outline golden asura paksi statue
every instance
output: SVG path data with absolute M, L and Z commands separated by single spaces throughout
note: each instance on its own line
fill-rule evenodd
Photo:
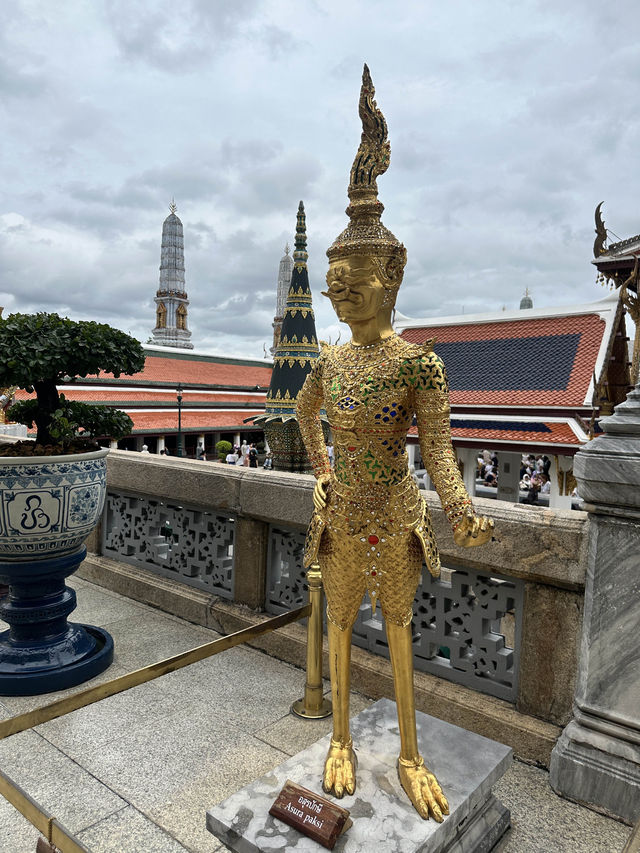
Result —
M 421 816 L 441 821 L 448 812 L 448 803 L 433 773 L 426 766 L 418 748 L 415 715 L 411 622 L 412 606 L 424 559 L 432 576 L 440 575 L 439 556 L 426 505 L 408 469 L 406 438 L 415 414 L 422 456 L 454 532 L 454 541 L 461 546 L 482 545 L 492 537 L 493 521 L 475 514 L 459 473 L 450 437 L 448 386 L 444 366 L 430 345 L 413 345 L 399 338 L 392 329 L 391 316 L 406 262 L 406 249 L 380 221 L 383 205 L 378 201 L 376 177 L 387 170 L 390 154 L 386 122 L 375 101 L 372 80 L 365 64 L 359 106 L 364 131 L 350 174 L 348 225 L 329 249 L 328 295 L 340 321 L 348 323 L 353 337 L 346 345 L 324 347 L 299 394 L 297 409 L 300 428 L 317 480 L 313 496 L 314 510 L 305 545 L 305 568 L 318 561 L 327 598 L 329 654 L 334 716 L 332 737 L 324 768 L 323 789 L 339 797 L 356 791 L 356 761 L 349 725 L 350 654 L 352 629 L 365 591 L 369 594 L 374 610 L 379 600 L 385 620 L 395 687 L 400 737 L 398 772 L 402 787 Z M 334 465 L 331 469 L 318 414 L 324 407 L 334 440 Z

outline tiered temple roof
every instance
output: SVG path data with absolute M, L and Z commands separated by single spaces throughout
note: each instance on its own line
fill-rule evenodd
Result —
M 450 387 L 452 437 L 459 446 L 513 445 L 519 449 L 552 449 L 565 453 L 577 450 L 597 427 L 597 419 L 625 396 L 629 386 L 624 371 L 627 364 L 624 318 L 616 295 L 592 304 L 542 309 L 527 308 L 516 311 L 416 320 L 400 316 L 396 321 L 396 329 L 408 342 L 423 343 L 435 338 L 434 351 L 445 361 Z
M 59 386 L 59 390 L 69 399 L 100 403 L 126 411 L 134 422 L 133 434 L 171 434 L 177 432 L 177 413 L 176 388 L 179 384 L 183 387 L 182 416 L 182 431 L 246 431 L 245 419 L 263 412 L 272 366 L 268 361 L 231 358 L 194 352 L 177 351 L 145 345 L 146 362 L 144 370 L 130 377 L 122 375 L 117 379 L 107 373 L 81 379 L 76 383 Z M 27 398 L 26 392 L 20 390 L 16 395 L 17 400 Z

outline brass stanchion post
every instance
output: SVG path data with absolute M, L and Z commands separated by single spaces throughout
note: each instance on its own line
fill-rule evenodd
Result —
M 298 716 L 307 719 L 320 719 L 330 716 L 332 712 L 331 702 L 323 696 L 322 663 L 323 639 L 323 592 L 321 572 L 318 563 L 313 563 L 306 574 L 309 591 L 309 602 L 311 606 L 311 613 L 308 619 L 308 626 L 306 680 L 304 697 L 294 702 L 291 708 L 292 712 Z

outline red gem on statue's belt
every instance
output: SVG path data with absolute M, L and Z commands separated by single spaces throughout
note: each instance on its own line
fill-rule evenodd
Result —
M 376 570 L 372 570 L 371 572 L 371 576 L 375 576 L 377 575 L 377 571 Z
M 373 545 L 377 544 L 379 542 L 379 538 L 375 535 L 373 534 L 368 537 L 368 542 Z
M 348 451 L 352 452 L 356 450 L 356 447 L 354 446 L 349 446 L 348 449 Z

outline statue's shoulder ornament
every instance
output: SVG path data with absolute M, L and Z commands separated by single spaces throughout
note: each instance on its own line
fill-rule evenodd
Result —
M 447 391 L 448 387 L 445 368 L 443 362 L 433 349 L 436 339 L 430 339 L 421 344 L 406 343 L 403 361 L 403 372 L 409 384 L 421 389 L 443 391 Z
M 409 358 L 419 360 L 433 352 L 433 345 L 436 339 L 430 339 L 423 343 L 411 343 L 400 338 L 403 346 L 403 353 L 406 358 Z

